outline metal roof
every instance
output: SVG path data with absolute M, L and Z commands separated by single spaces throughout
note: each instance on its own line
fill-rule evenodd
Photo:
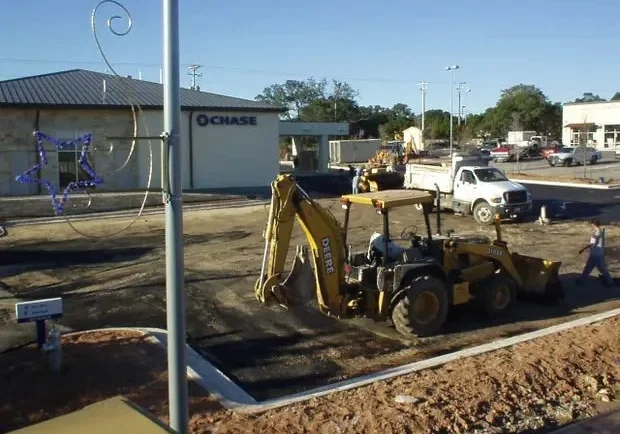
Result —
M 129 107 L 130 103 L 137 104 L 144 108 L 163 108 L 163 85 L 157 83 L 81 69 L 76 69 L 47 74 L 8 80 L 0 81 L 0 107 L 43 107 L 66 108 L 76 107 L 85 108 L 120 108 Z M 284 108 L 256 101 L 189 89 L 180 88 L 180 100 L 182 109 L 222 110 L 226 111 L 241 110 L 283 112 Z

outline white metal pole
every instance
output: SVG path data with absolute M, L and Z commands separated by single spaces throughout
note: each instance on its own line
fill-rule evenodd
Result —
M 186 377 L 185 320 L 184 255 L 183 237 L 182 166 L 180 115 L 180 71 L 179 48 L 179 0 L 163 0 L 163 94 L 165 149 L 168 165 L 164 173 L 167 178 L 162 184 L 167 187 L 164 190 L 165 214 L 166 276 L 166 303 L 168 344 L 167 348 L 168 356 L 169 408 L 170 427 L 179 434 L 188 434 L 189 428 L 188 389 Z

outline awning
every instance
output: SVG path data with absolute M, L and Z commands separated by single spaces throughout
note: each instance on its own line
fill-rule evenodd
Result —
M 585 122 L 587 123 L 574 123 L 566 124 L 565 123 L 564 128 L 581 128 L 588 127 L 597 126 L 596 123 L 591 123 Z

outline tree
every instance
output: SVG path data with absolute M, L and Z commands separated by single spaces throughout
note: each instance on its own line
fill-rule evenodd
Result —
M 328 83 L 325 79 L 318 81 L 312 78 L 309 78 L 304 81 L 294 80 L 288 80 L 282 84 L 273 84 L 265 88 L 262 93 L 255 98 L 259 101 L 287 108 L 287 112 L 281 116 L 288 120 L 298 120 L 302 110 L 312 102 L 321 99 L 325 99 L 326 90 Z
M 591 102 L 606 101 L 605 99 L 601 97 L 597 94 L 595 95 L 591 92 L 584 92 L 582 97 L 580 98 L 576 98 L 574 102 L 579 103 L 587 102 Z
M 615 101 L 620 100 L 620 92 L 616 92 L 612 97 L 610 100 L 611 101 Z
M 425 113 L 425 137 L 432 139 L 444 139 L 449 138 L 450 124 L 450 113 L 442 110 L 427 110 Z
M 325 79 L 318 81 L 313 78 L 309 78 L 303 81 L 295 80 L 288 80 L 284 83 L 271 85 L 265 88 L 262 93 L 255 98 L 256 100 L 284 107 L 288 109 L 282 117 L 287 120 L 299 120 L 319 122 L 338 121 L 348 121 L 353 118 L 357 118 L 359 114 L 356 100 L 358 93 L 348 83 L 336 80 L 329 81 Z
M 380 137 L 384 140 L 393 140 L 406 129 L 416 124 L 415 117 L 411 109 L 405 103 L 397 103 L 390 109 L 384 111 L 388 116 L 388 121 L 380 125 L 379 129 Z
M 505 136 L 509 130 L 531 130 L 543 133 L 547 132 L 550 124 L 552 121 L 551 117 L 556 113 L 553 105 L 542 91 L 534 85 L 518 84 L 502 91 L 498 102 L 496 106 L 485 113 L 484 129 L 497 136 Z

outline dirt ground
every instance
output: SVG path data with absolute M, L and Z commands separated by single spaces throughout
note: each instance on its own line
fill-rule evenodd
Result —
M 567 331 L 491 353 L 448 363 L 443 366 L 254 415 L 241 414 L 223 409 L 216 400 L 194 384 L 190 383 L 190 421 L 192 433 L 371 433 L 488 434 L 499 433 L 544 434 L 555 428 L 605 411 L 619 408 L 620 388 L 620 318 L 616 317 L 599 323 Z M 0 429 L 2 433 L 72 411 L 102 399 L 121 394 L 134 401 L 167 423 L 167 384 L 164 349 L 146 342 L 145 337 L 137 333 L 94 332 L 63 337 L 64 370 L 60 375 L 47 372 L 45 358 L 32 346 L 0 354 Z M 618 432 L 618 427 L 607 427 L 609 432 Z
M 512 250 L 562 261 L 567 294 L 565 304 L 554 306 L 520 303 L 515 311 L 503 318 L 491 321 L 472 308 L 465 306 L 452 311 L 442 335 L 412 346 L 393 330 L 389 323 L 374 323 L 368 320 L 339 321 L 314 311 L 286 311 L 278 307 L 264 307 L 255 300 L 253 288 L 260 269 L 263 250 L 262 231 L 268 215 L 267 207 L 255 207 L 187 212 L 184 219 L 188 334 L 190 343 L 259 400 L 304 390 L 351 376 L 429 357 L 548 326 L 593 313 L 620 307 L 619 290 L 604 289 L 594 278 L 584 287 L 575 287 L 571 281 L 586 260 L 576 252 L 589 238 L 589 227 L 584 223 L 560 221 L 550 227 L 529 223 L 503 225 L 504 236 Z M 106 237 L 127 223 L 122 219 L 93 220 L 74 223 L 77 228 L 99 238 L 90 240 L 77 234 L 65 223 L 10 227 L 9 236 L 0 239 L 0 350 L 34 339 L 33 325 L 15 325 L 13 313 L 15 301 L 62 296 L 66 313 L 58 323 L 64 332 L 114 326 L 145 326 L 165 328 L 165 276 L 163 215 L 147 216 L 118 237 Z M 381 231 L 381 221 L 372 209 L 357 208 L 352 213 L 350 240 L 356 249 L 366 249 L 371 231 Z M 461 233 L 481 233 L 493 236 L 493 229 L 479 226 L 470 218 L 443 214 L 443 230 L 453 229 Z M 423 233 L 423 219 L 415 210 L 401 210 L 392 214 L 392 232 L 396 237 L 405 226 L 416 224 Z M 607 235 L 609 267 L 613 274 L 620 275 L 620 234 L 615 227 L 610 227 Z M 336 200 L 321 200 L 339 218 L 343 213 Z M 296 231 L 293 243 L 303 243 L 302 232 Z

